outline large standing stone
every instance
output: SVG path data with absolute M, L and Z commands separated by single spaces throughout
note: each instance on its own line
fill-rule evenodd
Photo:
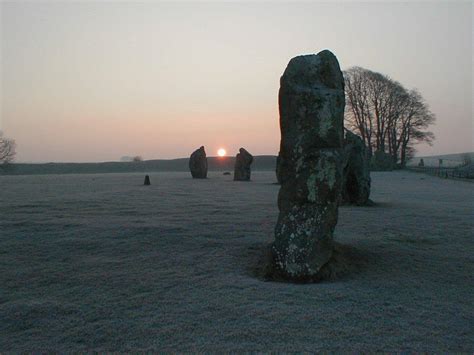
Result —
M 251 176 L 251 169 L 250 167 L 253 161 L 253 157 L 248 151 L 243 148 L 240 148 L 235 160 L 234 177 L 234 181 L 249 181 Z
M 342 199 L 343 203 L 353 204 L 361 206 L 369 204 L 370 186 L 371 181 L 370 176 L 370 167 L 367 149 L 363 141 L 360 137 L 349 131 L 346 131 L 344 143 L 344 165 L 343 176 Z
M 345 102 L 343 77 L 336 57 L 329 51 L 325 50 L 315 55 L 297 56 L 290 61 L 280 81 L 279 102 L 281 136 L 280 151 L 277 170 L 281 184 L 278 200 L 278 204 L 280 212 L 275 230 L 275 240 L 272 247 L 275 273 L 287 279 L 298 281 L 309 281 L 319 279 L 318 272 L 331 258 L 333 251 L 333 233 L 338 217 L 338 205 L 341 189 L 343 156 L 342 158 L 344 108 Z
M 192 153 L 190 157 L 189 164 L 189 168 L 191 172 L 193 178 L 207 178 L 207 174 L 208 168 L 207 159 L 205 151 L 204 146 L 202 146 Z

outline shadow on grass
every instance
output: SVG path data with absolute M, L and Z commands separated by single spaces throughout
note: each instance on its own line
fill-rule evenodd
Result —
M 320 272 L 315 276 L 311 278 L 303 279 L 288 280 L 275 266 L 271 249 L 271 244 L 256 244 L 249 248 L 249 260 L 250 264 L 248 270 L 250 275 L 262 281 L 269 281 L 302 284 L 341 280 L 351 278 L 365 269 L 373 258 L 371 253 L 363 251 L 351 246 L 335 243 L 333 255 L 329 262 L 321 268 Z

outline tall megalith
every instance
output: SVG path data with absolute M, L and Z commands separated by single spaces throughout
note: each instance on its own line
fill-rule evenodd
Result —
M 234 171 L 234 181 L 249 181 L 251 176 L 251 165 L 253 161 L 253 157 L 248 151 L 243 148 L 239 148 L 239 152 L 236 156 Z
M 338 217 L 338 203 L 342 186 L 343 144 L 343 125 L 345 98 L 343 76 L 336 58 L 330 51 L 326 50 L 314 55 L 305 55 L 292 58 L 280 80 L 279 103 L 281 138 L 277 172 L 281 185 L 278 198 L 279 215 L 275 231 L 275 240 L 272 246 L 273 272 L 286 279 L 297 281 L 310 281 L 319 279 L 318 274 L 323 266 L 328 263 L 333 253 L 333 233 Z
M 193 152 L 190 157 L 189 162 L 189 168 L 193 178 L 199 178 L 203 179 L 207 177 L 208 166 L 206 154 L 204 146 L 202 146 Z

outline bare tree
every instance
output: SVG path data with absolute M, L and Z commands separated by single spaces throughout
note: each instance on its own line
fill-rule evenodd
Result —
M 360 134 L 369 151 L 369 156 L 373 156 L 372 143 L 372 138 L 374 130 L 374 123 L 373 116 L 370 109 L 369 89 L 367 80 L 365 79 L 366 75 L 366 70 L 359 67 L 354 67 L 344 72 L 346 95 L 346 108 L 345 117 L 346 125 L 351 130 Z
M 140 156 L 137 156 L 133 157 L 132 161 L 135 162 L 139 162 L 143 161 L 143 158 Z
M 9 139 L 3 136 L 3 132 L 0 131 L 0 164 L 6 164 L 11 163 L 14 159 L 16 152 L 15 150 L 16 146 L 15 141 L 11 139 Z
M 394 163 L 398 162 L 404 167 L 410 156 L 414 154 L 414 144 L 424 141 L 431 144 L 435 136 L 427 130 L 428 126 L 434 123 L 435 117 L 431 112 L 419 92 L 415 90 L 408 91 L 398 82 L 382 74 L 358 67 L 354 67 L 344 72 L 346 95 L 346 110 L 345 121 L 348 128 L 361 136 L 367 146 L 370 156 L 376 151 L 383 151 L 388 153 L 392 156 Z
M 406 104 L 398 117 L 398 124 L 396 127 L 398 139 L 396 155 L 400 157 L 400 165 L 404 168 L 409 158 L 409 152 L 415 153 L 414 144 L 425 142 L 431 145 L 435 138 L 433 133 L 426 129 L 435 122 L 435 117 L 428 107 L 420 93 L 416 89 L 409 92 Z

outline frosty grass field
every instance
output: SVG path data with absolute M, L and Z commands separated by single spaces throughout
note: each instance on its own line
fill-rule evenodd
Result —
M 255 276 L 254 269 L 264 246 L 272 241 L 277 212 L 276 200 L 278 191 L 273 172 L 255 172 L 251 183 L 233 182 L 231 177 L 214 171 L 207 180 L 192 180 L 188 173 L 150 173 L 152 186 L 142 187 L 144 174 L 65 175 L 49 176 L 0 176 L 0 351 L 156 350 L 169 351 L 343 351 L 474 351 L 473 266 L 473 183 L 449 180 L 407 172 L 372 173 L 372 197 L 375 207 L 341 207 L 335 237 L 337 241 L 352 248 L 357 268 L 350 274 L 336 281 L 305 285 L 265 282 Z

